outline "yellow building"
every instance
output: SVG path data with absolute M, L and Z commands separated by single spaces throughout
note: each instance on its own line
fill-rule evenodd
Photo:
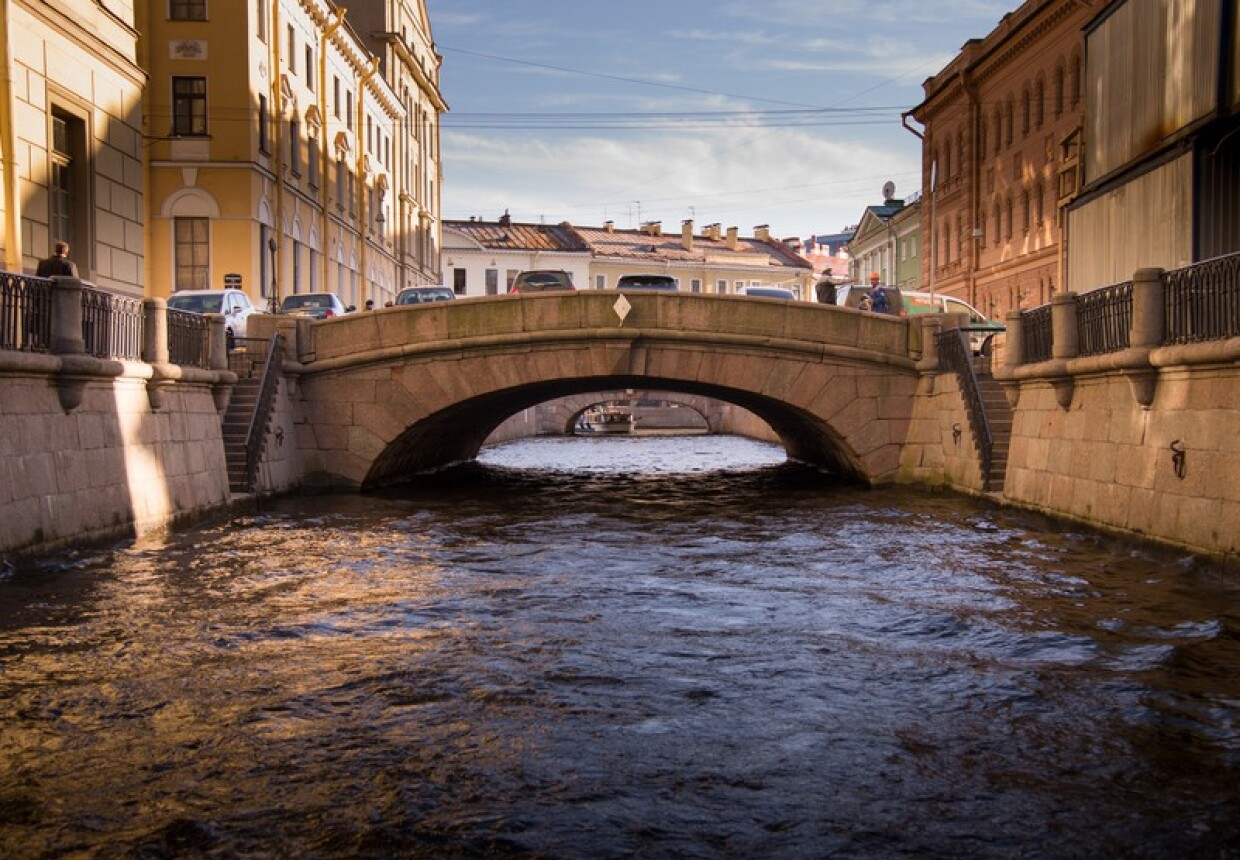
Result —
M 138 62 L 133 3 L 84 0 L 6 0 L 0 4 L 0 64 L 0 172 L 3 176 L 3 246 L 6 271 L 32 272 L 57 241 L 67 241 L 82 277 L 104 288 L 135 295 L 142 294 L 143 224 L 143 132 L 140 121 L 144 74 Z
M 410 157 L 406 106 L 380 70 L 380 61 L 358 35 L 343 9 L 325 0 L 271 0 L 234 4 L 188 1 L 146 5 L 141 12 L 142 62 L 149 72 L 145 103 L 148 168 L 146 235 L 147 293 L 159 297 L 181 289 L 220 288 L 236 280 L 258 306 L 271 306 L 290 293 L 333 291 L 348 305 L 390 300 L 404 283 L 423 271 L 430 253 L 408 253 L 400 227 L 412 200 L 426 210 L 425 223 L 437 226 L 438 197 L 407 198 L 407 177 L 418 169 L 418 156 Z M 427 60 L 431 42 L 424 7 L 390 0 L 384 6 L 401 6 L 408 21 L 417 20 L 416 51 L 426 92 L 406 103 L 418 107 L 430 102 L 436 120 L 423 132 L 438 139 L 438 59 Z

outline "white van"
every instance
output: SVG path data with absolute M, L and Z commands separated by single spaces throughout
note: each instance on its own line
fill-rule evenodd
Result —
M 972 329 L 981 329 L 968 332 L 974 354 L 989 354 L 993 336 L 1006 330 L 1003 324 L 990 320 L 973 306 L 959 298 L 938 293 L 911 291 L 902 291 L 902 297 L 907 314 L 911 317 L 929 313 L 945 313 L 962 314 L 967 317 L 967 325 Z

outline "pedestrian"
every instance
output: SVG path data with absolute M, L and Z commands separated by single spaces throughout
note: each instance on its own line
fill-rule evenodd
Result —
M 61 276 L 78 278 L 78 271 L 76 265 L 68 258 L 69 246 L 67 242 L 57 241 L 53 249 L 53 255 L 41 261 L 38 265 L 36 272 L 37 277 L 46 277 Z
M 876 272 L 871 272 L 870 279 L 871 288 L 868 294 L 870 310 L 876 313 L 887 313 L 889 309 L 888 299 L 886 291 L 880 284 L 880 275 Z
M 816 294 L 818 303 L 831 304 L 837 304 L 837 293 L 835 284 L 831 278 L 832 270 L 828 267 L 823 274 L 821 279 L 816 286 Z

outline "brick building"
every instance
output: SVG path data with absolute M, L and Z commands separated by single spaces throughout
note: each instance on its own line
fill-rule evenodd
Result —
M 962 297 L 991 318 L 1001 318 L 1010 309 L 1042 305 L 1064 284 L 1062 247 L 1063 207 L 1079 185 L 1079 148 L 1084 104 L 1082 85 L 1084 46 L 1083 27 L 1098 13 L 1099 3 L 1080 0 L 1027 0 L 983 39 L 971 39 L 944 69 L 924 82 L 924 101 L 907 114 L 923 126 L 922 287 Z

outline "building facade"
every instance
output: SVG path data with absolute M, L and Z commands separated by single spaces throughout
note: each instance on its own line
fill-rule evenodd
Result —
M 814 267 L 799 254 L 800 242 L 785 243 L 771 238 L 767 227 L 757 226 L 752 237 L 740 237 L 737 228 L 712 224 L 699 234 L 690 220 L 682 223 L 680 233 L 664 233 L 659 223 L 649 223 L 638 229 L 618 229 L 610 222 L 600 227 L 518 224 L 505 217 L 495 221 L 447 221 L 444 225 L 443 266 L 447 283 L 461 297 L 504 294 L 519 272 L 534 269 L 562 269 L 570 272 L 578 289 L 614 289 L 619 277 L 628 274 L 663 274 L 673 276 L 684 293 L 738 294 L 746 287 L 777 286 L 791 289 L 797 298 L 813 300 Z
M 0 4 L 0 36 L 4 74 L 0 76 L 0 172 L 3 176 L 3 245 L 6 271 L 33 273 L 39 260 L 49 256 L 56 241 L 67 241 L 82 278 L 123 294 L 141 295 L 143 289 L 144 135 L 141 119 L 145 75 L 139 63 L 134 4 L 120 1 L 58 0 L 51 2 L 10 1 Z
M 1081 0 L 1026 0 L 983 39 L 971 39 L 947 66 L 924 83 L 924 101 L 908 114 L 922 125 L 923 153 L 922 224 L 922 287 L 964 298 L 992 319 L 1001 319 L 1009 310 L 1040 305 L 1065 284 L 1062 241 L 1065 205 L 1077 191 L 1083 109 L 1084 26 L 1098 12 L 1098 3 Z
M 919 195 L 914 195 L 909 201 L 890 199 L 881 204 L 868 207 L 847 247 L 850 256 L 849 279 L 854 283 L 868 284 L 871 274 L 878 273 L 881 284 L 899 287 L 904 290 L 915 291 L 920 289 L 921 273 L 921 206 Z
M 423 7 L 392 0 L 374 6 L 397 8 L 407 36 L 401 46 L 422 75 L 425 89 L 414 98 L 406 71 L 385 70 L 341 9 L 326 0 L 259 0 L 250 4 L 151 3 L 142 11 L 143 64 L 150 71 L 145 100 L 149 158 L 146 233 L 147 293 L 159 297 L 181 289 L 220 288 L 236 280 L 258 306 L 271 308 L 287 293 L 335 291 L 347 305 L 389 301 L 402 286 L 433 270 L 438 204 L 438 166 L 419 160 L 418 144 L 409 138 L 406 106 L 432 105 L 436 120 L 418 128 L 431 153 L 438 153 L 438 61 L 429 59 L 430 33 Z M 435 178 L 423 194 L 416 164 Z M 408 87 L 404 102 L 391 82 Z M 376 38 L 395 42 L 385 28 Z
M 1084 187 L 1069 207 L 1068 275 L 1070 288 L 1078 292 L 1126 281 L 1140 268 L 1177 269 L 1191 263 L 1240 252 L 1240 16 L 1233 1 L 1207 0 L 1182 5 L 1165 0 L 1119 0 L 1108 4 L 1087 29 L 1086 114 L 1082 168 Z

